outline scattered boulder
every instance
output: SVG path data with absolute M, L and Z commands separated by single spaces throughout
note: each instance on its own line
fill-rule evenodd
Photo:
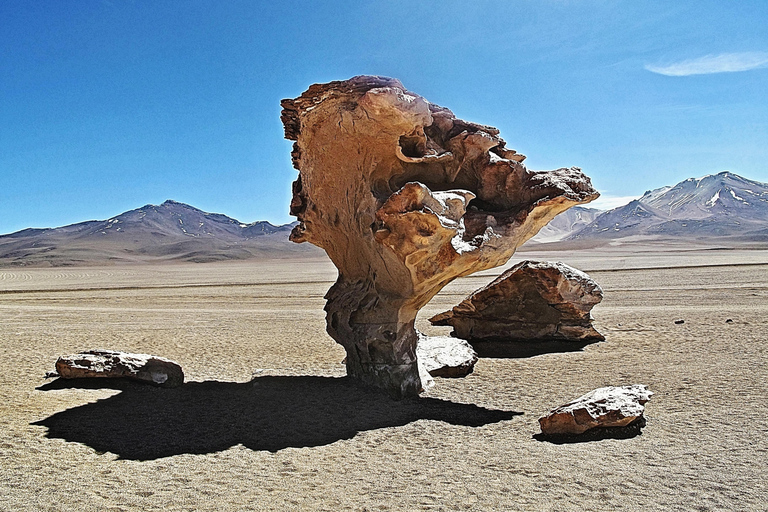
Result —
M 674 321 L 675 324 L 680 325 L 685 323 L 685 320 L 683 319 L 678 319 Z
M 183 384 L 184 376 L 181 366 L 174 362 L 164 358 L 146 354 L 139 354 L 100 350 L 89 350 L 78 354 L 62 356 L 56 362 L 56 372 L 47 376 L 58 376 L 65 379 L 90 378 L 128 378 L 164 387 L 177 387 Z
M 463 340 L 447 336 L 427 336 L 420 333 L 416 351 L 419 362 L 423 364 L 426 371 L 433 377 L 444 377 L 455 378 L 464 377 L 473 372 L 474 366 L 478 359 L 477 354 L 470 344 Z
M 592 325 L 591 308 L 602 300 L 603 292 L 599 285 L 585 273 L 559 262 L 546 262 L 524 261 L 510 268 L 490 284 L 474 292 L 453 309 L 430 318 L 431 324 L 454 326 L 453 335 L 466 340 L 527 340 L 600 341 L 606 339 Z
M 653 394 L 645 385 L 635 384 L 635 385 L 616 387 L 611 386 L 596 389 L 572 401 L 553 410 L 547 415 L 539 418 L 542 434 L 547 435 L 579 435 L 591 429 L 613 427 L 619 428 L 628 426 L 634 422 L 643 420 L 644 406 Z
M 339 271 L 337 281 L 326 294 L 327 331 L 347 352 L 346 364 L 348 376 L 386 391 L 396 398 L 416 395 L 422 390 L 416 353 L 418 337 L 414 324 L 418 312 L 436 293 L 455 278 L 505 264 L 517 248 L 561 212 L 573 206 L 590 202 L 599 196 L 587 177 L 576 167 L 545 171 L 530 171 L 523 165 L 524 156 L 507 147 L 496 128 L 460 120 L 449 109 L 441 107 L 406 89 L 399 80 L 377 76 L 360 76 L 347 80 L 313 85 L 298 98 L 281 100 L 285 138 L 294 141 L 291 161 L 300 174 L 294 183 L 290 211 L 299 220 L 289 239 L 297 243 L 308 242 L 323 248 Z

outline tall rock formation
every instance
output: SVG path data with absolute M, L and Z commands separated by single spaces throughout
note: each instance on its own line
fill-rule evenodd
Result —
M 432 104 L 406 88 L 396 79 L 373 76 L 359 76 L 348 80 L 313 85 L 298 98 L 282 100 L 282 117 L 286 138 L 295 141 L 291 157 L 300 174 L 294 185 L 290 212 L 300 221 L 290 235 L 294 243 L 307 241 L 324 249 L 339 271 L 338 279 L 326 295 L 327 331 L 346 351 L 347 374 L 363 382 L 386 390 L 396 397 L 414 396 L 422 390 L 415 353 L 418 336 L 413 324 L 418 311 L 442 288 L 455 278 L 504 264 L 521 245 L 560 212 L 599 197 L 588 179 L 577 167 L 545 172 L 530 171 L 521 163 L 525 157 L 507 148 L 497 129 L 457 119 L 449 109 Z

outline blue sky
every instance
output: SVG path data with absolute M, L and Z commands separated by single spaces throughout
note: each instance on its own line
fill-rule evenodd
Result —
M 527 155 L 529 169 L 581 166 L 606 199 L 629 197 L 690 177 L 728 170 L 755 180 L 768 181 L 768 4 L 765 0 L 732 2 L 543 0 L 533 1 L 388 1 L 308 2 L 113 0 L 3 0 L 0 9 L 0 234 L 30 227 L 51 227 L 92 219 L 105 219 L 132 208 L 171 199 L 247 221 L 289 222 L 290 183 L 296 176 L 279 119 L 279 99 L 298 96 L 311 84 L 369 74 L 392 76 L 429 100 L 449 108 L 464 119 L 498 127 L 508 146 Z

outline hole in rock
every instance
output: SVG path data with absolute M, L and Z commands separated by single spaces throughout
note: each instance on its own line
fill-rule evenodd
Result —
M 426 142 L 424 137 L 414 136 L 404 136 L 406 135 L 400 137 L 399 144 L 404 155 L 411 158 L 418 158 L 423 157 L 426 153 Z

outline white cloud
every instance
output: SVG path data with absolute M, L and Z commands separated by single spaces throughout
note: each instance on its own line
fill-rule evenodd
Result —
M 633 200 L 637 199 L 642 196 L 637 195 L 631 196 L 616 196 L 612 195 L 603 194 L 596 200 L 583 206 L 585 207 L 594 208 L 601 210 L 610 210 L 627 204 Z
M 743 52 L 739 53 L 725 53 L 717 55 L 708 55 L 694 59 L 690 59 L 664 66 L 646 65 L 645 69 L 652 72 L 668 76 L 685 76 L 701 74 L 707 74 L 744 71 L 759 68 L 768 67 L 768 52 Z

